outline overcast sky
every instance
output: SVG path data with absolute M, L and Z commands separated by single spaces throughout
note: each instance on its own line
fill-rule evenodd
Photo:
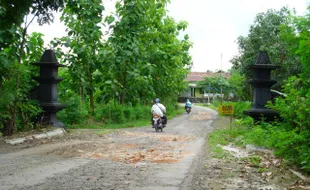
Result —
M 190 50 L 194 64 L 192 71 L 202 71 L 213 70 L 213 71 L 221 69 L 221 64 L 223 70 L 227 70 L 231 68 L 229 61 L 232 57 L 238 53 L 237 46 L 235 42 L 238 36 L 243 35 L 247 35 L 250 26 L 253 22 L 256 14 L 271 8 L 279 10 L 281 7 L 286 6 L 296 9 L 297 14 L 302 15 L 304 14 L 309 3 L 309 0 L 171 0 L 171 2 L 168 6 L 169 15 L 176 19 L 176 21 L 183 20 L 187 21 L 189 24 L 186 33 L 188 33 L 193 44 L 193 48 Z M 56 15 L 55 20 L 53 24 L 40 27 L 35 23 L 29 29 L 30 32 L 35 31 L 43 33 L 45 35 L 44 39 L 47 43 L 55 37 L 61 37 L 65 35 L 65 26 L 59 22 L 59 16 Z M 103 0 L 107 11 L 111 11 L 113 8 L 113 0 Z M 221 54 L 223 55 L 222 64 L 221 63 Z

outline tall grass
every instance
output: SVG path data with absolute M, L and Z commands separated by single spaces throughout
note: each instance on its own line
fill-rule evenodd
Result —
M 121 105 L 118 103 L 112 101 L 106 104 L 97 104 L 95 110 L 95 114 L 93 115 L 88 114 L 87 107 L 80 103 L 77 99 L 73 97 L 68 104 L 66 109 L 59 113 L 58 116 L 67 126 L 69 128 L 88 128 L 93 129 L 102 128 L 113 129 L 134 127 L 141 126 L 146 126 L 151 124 L 151 106 L 139 105 L 134 106 L 128 105 Z M 167 114 L 168 120 L 184 112 L 183 107 L 180 107 L 176 104 L 166 106 L 167 110 Z

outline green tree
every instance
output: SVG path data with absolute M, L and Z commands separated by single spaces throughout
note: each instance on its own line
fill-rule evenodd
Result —
M 115 92 L 113 96 L 118 99 L 121 104 L 130 103 L 140 103 L 138 102 L 149 100 L 155 96 L 159 96 L 168 99 L 168 97 L 176 97 L 181 89 L 185 87 L 184 79 L 189 71 L 185 68 L 191 64 L 191 59 L 188 53 L 191 44 L 187 35 L 182 41 L 178 39 L 179 31 L 185 29 L 187 25 L 185 22 L 176 23 L 173 19 L 167 16 L 165 7 L 168 1 L 162 0 L 161 1 L 155 0 L 145 1 L 127 0 L 118 2 L 116 6 L 116 19 L 113 17 L 107 17 L 107 22 L 112 22 L 116 20 L 112 25 L 113 31 L 107 43 L 111 48 L 111 57 L 105 65 L 110 65 L 101 68 L 101 73 L 105 74 L 102 79 L 107 84 L 105 89 Z
M 100 63 L 101 63 L 99 54 L 102 49 L 102 42 L 101 44 L 102 33 L 100 24 L 102 22 L 104 6 L 102 4 L 101 0 L 94 0 L 90 1 L 84 0 L 69 0 L 64 9 L 60 20 L 63 21 L 68 28 L 67 29 L 68 35 L 55 41 L 53 45 L 58 45 L 63 46 L 69 49 L 69 53 L 62 53 L 65 62 L 69 62 L 69 71 L 73 84 L 71 87 L 76 89 L 74 91 L 80 94 L 83 100 L 85 94 L 89 96 L 90 111 L 94 113 L 94 92 L 95 88 L 93 84 L 94 77 L 94 73 L 98 68 Z
M 309 93 L 310 87 L 310 78 L 309 80 L 310 70 L 309 64 L 310 60 L 310 50 L 309 46 L 310 38 L 310 30 L 309 32 L 310 24 L 310 5 L 308 8 L 308 13 L 304 16 L 297 17 L 295 20 L 296 25 L 295 23 L 296 28 L 295 33 L 291 32 L 291 35 L 287 35 L 285 36 L 288 42 L 290 39 L 290 42 L 295 42 L 292 46 L 296 51 L 295 50 L 296 55 L 301 58 L 300 59 L 302 64 L 302 71 L 301 76 L 303 84 L 302 87 L 303 95 Z M 296 31 L 297 29 L 298 33 L 296 35 Z M 298 44 L 296 43 L 298 40 Z
M 48 23 L 53 20 L 53 16 L 51 12 L 56 10 L 63 5 L 63 0 L 35 0 L 13 1 L 4 0 L 0 2 L 0 82 L 0 99 L 2 112 L 1 113 L 1 117 L 0 126 L 3 127 L 4 135 L 11 135 L 17 128 L 17 121 L 21 118 L 17 115 L 21 113 L 19 109 L 27 100 L 27 91 L 31 85 L 24 82 L 29 81 L 29 76 L 28 72 L 31 70 L 28 66 L 30 61 L 37 61 L 39 59 L 34 52 L 40 52 L 43 48 L 43 41 L 41 38 L 42 35 L 36 34 L 30 38 L 27 34 L 27 29 L 32 22 L 36 17 L 40 24 Z M 32 52 L 29 56 L 24 54 Z M 28 19 L 29 14 L 33 15 Z M 37 47 L 32 46 L 37 44 Z M 8 100 L 7 97 L 11 97 Z M 22 106 L 25 108 L 28 106 Z M 36 60 L 32 58 L 37 58 Z
M 228 94 L 231 90 L 228 79 L 223 76 L 223 75 L 219 73 L 209 77 L 205 77 L 203 81 L 198 82 L 198 85 L 203 87 L 208 90 L 207 91 L 207 92 L 211 92 L 213 95 L 213 99 L 216 93 L 217 94 L 221 94 L 228 95 Z
M 38 33 L 32 33 L 31 36 L 27 35 L 25 39 L 25 55 L 23 56 L 21 62 L 24 64 L 20 64 L 16 56 L 17 53 L 20 47 L 18 41 L 0 52 L 0 57 L 4 60 L 8 60 L 8 65 L 7 69 L 11 72 L 6 74 L 1 78 L 3 79 L 2 84 L 0 91 L 1 96 L 0 97 L 0 128 L 3 128 L 3 135 L 12 135 L 14 131 L 16 131 L 18 126 L 21 130 L 22 129 L 30 128 L 32 126 L 30 118 L 34 116 L 40 112 L 40 110 L 33 101 L 29 100 L 29 94 L 31 90 L 35 84 L 33 80 L 32 82 L 31 75 L 36 69 L 29 65 L 32 62 L 38 61 L 42 55 L 43 51 L 43 43 L 42 34 Z
M 239 48 L 239 55 L 234 57 L 231 61 L 233 64 L 233 68 L 238 70 L 242 73 L 246 73 L 247 78 L 251 77 L 249 71 L 247 69 L 248 65 L 256 63 L 255 62 L 258 54 L 260 50 L 267 51 L 269 56 L 272 63 L 282 67 L 274 72 L 277 83 L 273 88 L 280 88 L 282 85 L 284 80 L 288 78 L 288 76 L 293 76 L 301 72 L 301 65 L 300 61 L 298 57 L 294 56 L 294 52 L 290 51 L 291 44 L 290 44 L 284 39 L 282 32 L 285 25 L 285 30 L 293 32 L 293 17 L 294 13 L 285 7 L 278 11 L 270 9 L 266 12 L 257 14 L 253 25 L 250 26 L 249 34 L 246 36 L 242 36 L 238 37 L 237 41 Z
M 53 21 L 53 16 L 52 12 L 57 10 L 64 5 L 64 0 L 25 0 L 21 1 L 17 0 L 2 0 L 0 3 L 0 45 L 1 51 L 6 47 L 10 46 L 16 39 L 16 32 L 23 22 L 28 24 L 25 18 L 26 15 L 31 14 L 35 16 L 32 18 L 37 18 L 39 24 L 49 23 L 49 22 Z M 26 33 L 25 29 L 22 33 Z
M 228 81 L 229 81 L 229 84 L 231 92 L 235 94 L 234 95 L 239 101 L 242 100 L 247 100 L 251 99 L 250 94 L 251 94 L 250 91 L 251 87 L 246 80 L 245 74 L 241 74 L 240 72 L 236 70 L 232 70 L 231 73 L 231 75 Z

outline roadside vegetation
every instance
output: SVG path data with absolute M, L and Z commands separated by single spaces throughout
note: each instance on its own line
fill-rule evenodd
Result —
M 224 146 L 232 143 L 245 148 L 248 145 L 254 145 L 258 147 L 262 147 L 274 150 L 276 156 L 283 158 L 288 164 L 299 166 L 303 171 L 310 172 L 309 164 L 310 160 L 309 158 L 310 150 L 307 137 L 308 133 L 306 130 L 301 132 L 293 128 L 289 124 L 284 121 L 276 121 L 271 123 L 267 123 L 263 121 L 255 123 L 251 117 L 240 114 L 237 109 L 233 117 L 233 121 L 230 127 L 228 124 L 229 122 L 228 116 L 221 115 L 220 117 L 227 117 L 226 126 L 225 128 L 218 128 L 208 136 L 208 139 L 211 150 L 214 152 L 214 156 L 220 158 L 226 158 L 226 153 L 217 145 L 219 144 Z M 248 109 L 248 102 L 233 102 L 236 107 L 244 108 Z M 225 102 L 222 104 L 230 104 L 229 102 Z M 205 104 L 204 107 L 211 107 Z M 214 104 L 220 104 L 218 101 Z
M 58 101 L 68 106 L 57 115 L 69 128 L 97 128 L 101 127 L 112 128 L 128 127 L 150 123 L 150 109 L 154 98 L 160 98 L 161 102 L 167 107 L 168 117 L 174 116 L 178 111 L 176 104 L 179 93 L 188 87 L 184 79 L 190 71 L 192 61 L 188 51 L 192 45 L 188 36 L 185 31 L 187 27 L 187 21 L 176 21 L 168 15 L 166 8 L 169 1 L 165 0 L 140 1 L 136 0 L 117 1 L 115 5 L 115 12 L 110 14 L 105 11 L 104 2 L 100 0 L 87 1 L 83 0 L 48 0 L 43 3 L 39 0 L 27 0 L 22 2 L 1 1 L 0 6 L 0 127 L 2 134 L 8 136 L 19 131 L 26 131 L 35 128 L 35 117 L 42 112 L 38 103 L 30 98 L 31 91 L 38 85 L 31 77 L 39 75 L 38 68 L 34 67 L 30 63 L 39 61 L 45 49 L 42 37 L 45 34 L 35 33 L 29 34 L 27 28 L 31 27 L 31 23 L 37 21 L 41 24 L 46 24 L 53 21 L 53 11 L 58 11 L 61 15 L 60 20 L 66 27 L 66 34 L 62 37 L 47 42 L 49 49 L 53 49 L 56 53 L 59 63 L 65 65 L 65 69 L 60 67 L 58 75 L 65 80 L 58 84 Z M 182 32 L 182 38 L 178 34 Z
M 237 40 L 239 47 L 239 53 L 231 61 L 233 65 L 230 78 L 226 79 L 220 76 L 216 78 L 207 78 L 200 83 L 208 92 L 208 85 L 213 86 L 210 91 L 217 94 L 223 91 L 225 95 L 223 105 L 229 104 L 233 104 L 235 108 L 232 126 L 225 129 L 220 129 L 210 135 L 211 146 L 216 146 L 217 142 L 224 145 L 232 142 L 241 146 L 248 144 L 265 147 L 274 150 L 276 155 L 285 159 L 288 163 L 296 165 L 306 172 L 310 173 L 310 122 L 309 118 L 310 114 L 310 79 L 309 81 L 310 69 L 309 65 L 310 59 L 309 53 L 310 49 L 309 45 L 310 35 L 309 29 L 310 23 L 310 6 L 305 16 L 296 16 L 294 11 L 284 7 L 279 10 L 271 10 L 258 14 L 250 27 L 248 36 L 239 36 Z M 267 107 L 276 110 L 282 118 L 277 121 L 269 123 L 262 121 L 254 123 L 253 119 L 246 116 L 241 113 L 251 107 L 252 95 L 252 90 L 247 81 L 252 78 L 252 73 L 248 70 L 248 66 L 255 63 L 259 51 L 266 51 L 270 58 L 272 64 L 280 66 L 280 69 L 274 71 L 271 76 L 278 82 L 271 88 L 284 94 L 284 96 L 278 97 L 268 103 Z M 203 104 L 201 105 L 217 110 L 221 102 L 215 99 L 211 105 Z M 235 95 L 232 100 L 229 95 L 232 91 Z M 228 102 L 229 98 L 234 102 Z
M 66 122 L 68 129 L 78 128 L 101 129 L 112 129 L 127 128 L 143 126 L 151 126 L 151 106 L 143 105 L 130 106 L 128 105 L 123 106 L 118 103 L 110 102 L 108 104 L 104 104 L 96 106 L 95 115 L 91 116 L 87 113 L 87 109 L 81 110 L 76 110 L 75 107 L 69 107 L 59 112 L 58 117 L 62 120 Z M 166 107 L 168 120 L 176 116 L 184 113 L 184 108 L 176 104 L 174 105 L 169 105 Z M 81 115 L 82 112 L 85 115 Z
M 48 0 L 43 3 L 39 0 L 28 0 L 19 2 L 1 1 L 0 10 L 0 128 L 3 135 L 11 135 L 16 132 L 34 129 L 34 118 L 42 112 L 37 101 L 30 99 L 31 92 L 38 84 L 32 80 L 32 76 L 38 76 L 38 69 L 29 63 L 39 61 L 45 49 L 41 33 L 28 34 L 27 30 L 36 19 L 42 25 L 53 21 L 52 11 L 60 11 L 61 21 L 65 24 L 67 34 L 48 43 L 49 48 L 55 49 L 58 61 L 67 66 L 59 70 L 59 76 L 65 79 L 58 86 L 58 101 L 67 105 L 67 108 L 58 113 L 58 117 L 70 128 L 118 128 L 145 125 L 150 122 L 150 109 L 153 98 L 159 97 L 168 110 L 168 117 L 172 117 L 184 110 L 175 105 L 179 94 L 188 87 L 184 80 L 190 71 L 192 62 L 189 52 L 192 45 L 188 35 L 183 34 L 188 24 L 184 21 L 177 22 L 169 16 L 166 7 L 168 0 L 160 0 L 140 1 L 136 0 L 116 1 L 116 12 L 108 16 L 101 0 L 88 1 L 80 0 Z M 295 11 L 284 7 L 279 10 L 268 10 L 257 15 L 246 36 L 238 36 L 237 41 L 239 53 L 231 60 L 232 66 L 229 79 L 220 75 L 208 78 L 197 84 L 214 94 L 225 93 L 225 104 L 234 104 L 233 127 L 212 133 L 210 137 L 211 144 L 216 144 L 216 140 L 222 144 L 233 142 L 239 145 L 254 144 L 274 149 L 275 153 L 304 170 L 310 173 L 310 65 L 310 6 L 306 15 L 296 16 Z M 281 67 L 273 72 L 272 76 L 277 82 L 272 88 L 287 95 L 276 99 L 267 106 L 277 111 L 281 115 L 281 120 L 271 123 L 260 122 L 254 123 L 252 119 L 244 116 L 242 112 L 251 106 L 252 90 L 247 81 L 252 78 L 252 74 L 248 69 L 249 65 L 254 64 L 259 51 L 266 51 L 272 63 Z M 211 108 L 217 109 L 220 101 L 212 100 Z M 234 94 L 233 99 L 229 94 Z

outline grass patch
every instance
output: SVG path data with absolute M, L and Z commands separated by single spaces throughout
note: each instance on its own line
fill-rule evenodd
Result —
M 219 143 L 221 145 L 227 145 L 228 143 L 228 141 L 226 140 L 224 135 L 222 131 L 224 130 L 216 130 L 208 135 L 208 139 L 209 145 L 210 148 L 213 153 L 213 156 L 216 158 L 224 158 L 228 156 L 229 154 L 223 150 L 219 145 L 218 147 Z
M 240 145 L 240 140 L 243 140 L 242 136 L 248 131 L 248 128 L 243 125 L 249 123 L 249 121 L 245 120 L 236 120 L 233 125 L 234 126 L 230 127 L 231 126 L 229 117 L 221 116 L 220 115 L 218 119 L 214 121 L 212 125 L 215 129 L 213 132 L 208 135 L 208 140 L 211 151 L 214 153 L 214 157 L 219 158 L 223 158 L 227 157 L 228 153 L 221 148 L 218 144 L 224 146 L 230 143 L 235 143 L 239 142 Z

